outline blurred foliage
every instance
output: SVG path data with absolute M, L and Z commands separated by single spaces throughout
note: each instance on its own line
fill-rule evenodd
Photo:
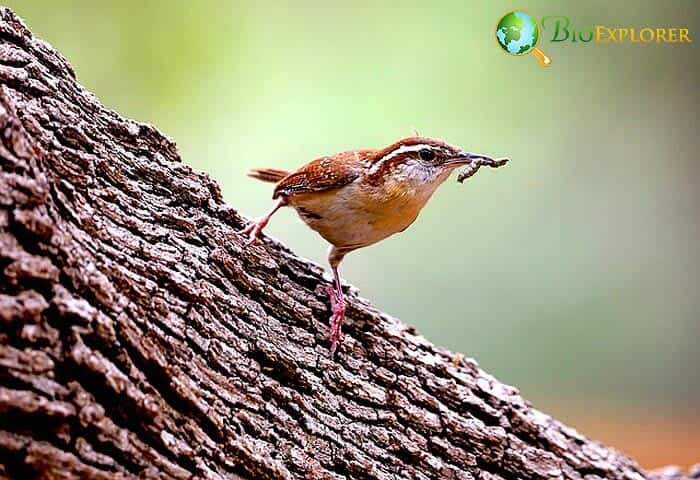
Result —
M 689 28 L 694 45 L 614 45 L 550 43 L 545 31 L 538 46 L 553 58 L 553 67 L 544 70 L 531 58 L 505 55 L 494 41 L 494 26 L 502 14 L 512 9 L 510 2 L 348 2 L 176 2 L 19 0 L 6 2 L 26 20 L 34 32 L 62 51 L 75 67 L 80 81 L 107 105 L 128 116 L 153 123 L 177 141 L 185 161 L 218 179 L 228 202 L 253 217 L 269 209 L 271 188 L 244 177 L 252 166 L 294 168 L 318 156 L 352 148 L 384 146 L 418 127 L 421 134 L 440 137 L 473 151 L 510 156 L 513 160 L 505 169 L 483 171 L 463 185 L 448 181 L 408 231 L 348 257 L 340 273 L 378 306 L 415 326 L 433 341 L 476 358 L 486 370 L 521 388 L 526 396 L 561 413 L 571 398 L 615 408 L 639 407 L 698 418 L 700 337 L 700 194 L 698 190 L 698 91 L 700 16 L 695 1 L 614 3 L 600 0 L 588 2 L 524 1 L 518 7 L 536 17 L 567 14 L 575 26 L 683 26 Z M 302 254 L 325 265 L 326 244 L 288 211 L 277 215 L 267 231 Z

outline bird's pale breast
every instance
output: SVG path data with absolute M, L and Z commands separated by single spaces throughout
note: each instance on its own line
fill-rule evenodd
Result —
M 409 178 L 395 177 L 378 186 L 373 186 L 358 180 L 340 188 L 323 192 L 306 193 L 290 196 L 289 204 L 296 209 L 303 221 L 329 242 L 337 247 L 350 250 L 370 245 L 401 231 L 411 225 L 436 188 L 444 179 L 434 182 L 417 182 Z

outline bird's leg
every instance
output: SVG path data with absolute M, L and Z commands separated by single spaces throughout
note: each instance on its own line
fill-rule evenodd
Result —
M 342 337 L 341 327 L 344 320 L 345 308 L 345 303 L 337 267 L 333 267 L 334 281 L 334 286 L 329 286 L 327 289 L 330 299 L 332 314 L 330 321 L 330 339 L 331 343 L 330 350 L 330 356 L 333 357 L 338 343 Z
M 286 197 L 281 197 L 267 214 L 258 220 L 252 223 L 240 232 L 242 234 L 249 234 L 249 239 L 246 243 L 246 247 L 252 245 L 260 236 L 262 231 L 266 226 L 272 216 L 278 209 L 287 204 L 287 200 Z
M 330 320 L 330 332 L 329 334 L 331 343 L 330 350 L 330 355 L 332 359 L 342 336 L 341 329 L 345 314 L 345 302 L 338 270 L 338 266 L 346 253 L 339 250 L 334 246 L 331 246 L 329 253 L 329 260 L 333 273 L 334 280 L 333 285 L 327 286 L 326 291 L 330 297 L 330 301 L 332 314 Z

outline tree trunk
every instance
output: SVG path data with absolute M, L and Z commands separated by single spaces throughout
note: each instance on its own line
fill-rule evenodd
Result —
M 2 8 L 0 18 L 0 478 L 159 478 L 555 479 L 656 479 L 620 453 L 594 442 L 531 407 L 513 388 L 500 383 L 467 358 L 453 366 L 450 354 L 416 335 L 413 329 L 376 310 L 350 289 L 346 333 L 335 362 L 328 356 L 328 302 L 323 288 L 329 281 L 322 268 L 297 257 L 285 247 L 269 238 L 246 249 L 238 232 L 247 222 L 222 200 L 218 185 L 209 177 L 181 163 L 175 144 L 152 127 L 128 120 L 107 109 L 77 83 L 71 66 L 59 53 L 33 35 L 10 10 Z M 669 470 L 663 478 L 681 478 Z

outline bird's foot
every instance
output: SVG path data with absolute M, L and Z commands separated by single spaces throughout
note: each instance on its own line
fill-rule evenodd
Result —
M 248 233 L 249 237 L 245 245 L 247 247 L 255 243 L 261 236 L 262 231 L 266 226 L 269 220 L 269 217 L 264 217 L 250 224 L 244 229 L 239 232 L 244 235 Z
M 280 207 L 287 205 L 287 201 L 286 197 L 281 197 L 269 212 L 265 216 L 250 224 L 239 233 L 244 234 L 249 234 L 249 238 L 245 245 L 249 246 L 256 242 L 261 236 L 262 231 L 267 225 L 271 218 Z
M 339 304 L 333 311 L 330 321 L 330 339 L 331 343 L 330 350 L 330 355 L 332 359 L 338 346 L 338 342 L 341 340 L 343 335 L 341 330 L 342 324 L 344 320 L 345 306 L 343 304 Z
M 338 303 L 338 296 L 335 288 L 331 285 L 327 285 L 325 288 L 326 293 L 329 297 L 331 305 L 331 309 L 334 309 L 336 304 Z
M 333 358 L 339 342 L 342 338 L 342 333 L 341 329 L 345 314 L 345 304 L 343 300 L 332 286 L 328 286 L 326 290 L 330 298 L 332 314 L 330 320 L 330 339 L 331 343 L 330 350 L 330 356 Z

